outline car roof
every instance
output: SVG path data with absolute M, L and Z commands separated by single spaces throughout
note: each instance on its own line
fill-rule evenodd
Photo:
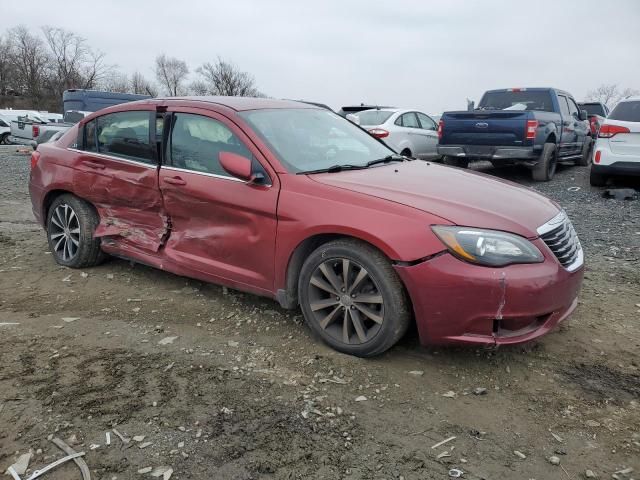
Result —
M 322 108 L 311 104 L 290 100 L 283 100 L 267 98 L 227 96 L 186 96 L 184 97 L 168 97 L 152 99 L 157 102 L 170 101 L 177 101 L 207 103 L 224 106 L 236 111 L 241 111 L 263 109 L 294 108 Z

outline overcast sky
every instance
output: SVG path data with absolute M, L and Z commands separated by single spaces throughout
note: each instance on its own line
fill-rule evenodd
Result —
M 466 98 L 478 100 L 485 89 L 525 86 L 553 86 L 570 91 L 578 100 L 603 82 L 640 89 L 640 0 L 584 1 L 456 1 L 288 0 L 282 1 L 250 0 L 117 0 L 94 2 L 85 0 L 41 1 L 3 0 L 0 16 L 0 32 L 21 23 L 34 30 L 46 24 L 73 30 L 107 55 L 107 61 L 128 73 L 138 70 L 151 79 L 154 56 L 162 52 L 185 60 L 192 71 L 202 63 L 221 56 L 254 75 L 259 89 L 270 96 L 322 102 L 334 107 L 362 102 L 416 108 L 429 113 L 466 108 Z

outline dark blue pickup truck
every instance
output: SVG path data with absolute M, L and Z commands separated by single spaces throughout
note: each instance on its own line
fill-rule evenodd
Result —
M 466 168 L 471 160 L 489 160 L 496 166 L 517 163 L 530 167 L 534 181 L 548 181 L 553 177 L 558 162 L 568 162 L 585 166 L 590 164 L 592 142 L 586 111 L 580 109 L 572 96 L 567 92 L 550 88 L 516 88 L 487 91 L 474 111 L 459 111 L 445 112 L 441 118 L 438 131 L 439 135 L 438 153 L 442 156 L 445 164 Z

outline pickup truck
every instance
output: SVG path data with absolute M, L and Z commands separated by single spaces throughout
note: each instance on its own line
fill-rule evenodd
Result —
M 35 149 L 38 144 L 38 139 L 42 136 L 49 138 L 56 132 L 68 130 L 72 125 L 61 122 L 47 122 L 42 117 L 26 116 L 21 116 L 16 119 L 11 121 L 11 132 L 8 138 L 9 143 L 13 144 L 30 146 Z
M 518 163 L 531 168 L 533 179 L 537 181 L 549 181 L 555 173 L 558 162 L 569 162 L 584 166 L 590 164 L 592 142 L 586 111 L 580 110 L 574 98 L 567 92 L 551 88 L 514 88 L 487 91 L 474 111 L 452 111 L 443 113 L 438 128 L 439 140 L 438 153 L 443 156 L 443 162 L 448 165 L 466 168 L 471 160 L 488 160 L 496 166 Z

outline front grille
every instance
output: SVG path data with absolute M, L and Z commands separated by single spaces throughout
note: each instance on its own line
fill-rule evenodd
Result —
M 575 270 L 581 266 L 583 262 L 583 251 L 579 240 L 572 224 L 564 212 L 562 212 L 538 229 L 541 238 L 553 253 L 560 263 L 566 268 L 571 271 Z

